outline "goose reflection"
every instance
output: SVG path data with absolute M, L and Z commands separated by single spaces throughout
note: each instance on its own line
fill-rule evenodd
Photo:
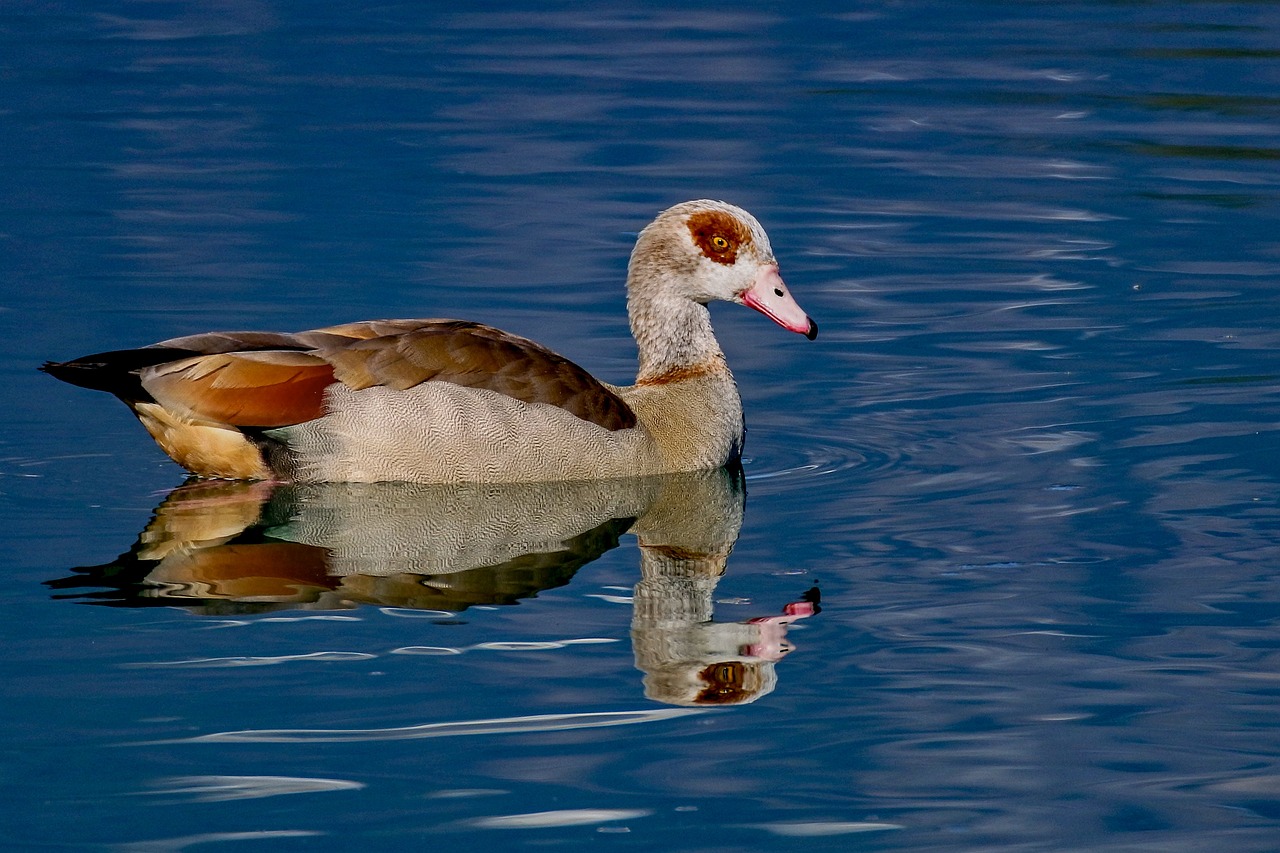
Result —
M 197 480 L 168 494 L 129 551 L 106 565 L 77 568 L 73 576 L 47 582 L 61 596 L 116 606 L 179 606 L 204 614 L 255 613 L 283 609 L 333 610 L 371 605 L 457 612 L 472 606 L 511 604 L 570 582 L 578 569 L 616 546 L 626 532 L 638 537 L 642 576 L 635 588 L 631 639 L 648 698 L 676 705 L 741 704 L 771 692 L 776 686 L 775 663 L 792 649 L 785 636 L 788 623 L 818 612 L 816 587 L 775 614 L 727 624 L 712 621 L 713 593 L 741 528 L 745 496 L 741 468 L 633 479 L 553 483 L 433 485 L 398 483 L 296 485 Z

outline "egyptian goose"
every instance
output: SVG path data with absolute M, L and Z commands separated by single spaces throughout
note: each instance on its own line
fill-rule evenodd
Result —
M 723 202 L 699 200 L 670 207 L 640 232 L 630 259 L 627 280 L 629 322 L 640 353 L 636 384 L 623 388 L 598 381 L 580 367 L 534 342 L 481 324 L 441 319 L 368 321 L 297 333 L 210 332 L 43 366 L 44 371 L 71 384 L 112 393 L 128 405 L 161 448 L 180 465 L 202 477 L 310 482 L 512 482 L 610 478 L 715 468 L 739 457 L 744 434 L 740 397 L 711 326 L 707 303 L 719 299 L 749 306 L 791 331 L 815 338 L 818 328 L 788 293 L 762 226 L 748 212 Z

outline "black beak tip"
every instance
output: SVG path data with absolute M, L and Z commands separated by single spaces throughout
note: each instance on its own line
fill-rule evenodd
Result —
M 809 322 L 808 329 L 805 333 L 806 339 L 813 341 L 818 335 L 818 328 L 816 323 L 809 317 Z

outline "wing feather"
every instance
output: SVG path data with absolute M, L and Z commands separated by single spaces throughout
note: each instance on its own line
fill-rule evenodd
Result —
M 334 381 L 333 367 L 322 359 L 304 352 L 267 350 L 254 352 L 231 352 L 193 357 L 148 368 L 141 372 L 142 387 L 167 410 L 187 413 L 201 420 L 241 427 L 267 428 L 291 425 L 320 417 L 323 413 L 324 390 Z
M 316 354 L 333 365 L 335 378 L 356 390 L 378 384 L 403 391 L 429 381 L 444 381 L 467 387 L 487 389 L 526 402 L 553 405 L 611 431 L 635 426 L 635 414 L 616 393 L 575 364 L 533 341 L 480 324 L 457 321 L 427 320 L 397 328 L 393 333 L 353 340 L 333 346 L 317 348 Z
M 496 392 L 527 402 L 553 405 L 611 431 L 633 427 L 637 417 L 614 391 L 577 365 L 533 341 L 482 324 L 442 319 L 365 321 L 294 333 L 266 332 L 212 332 L 171 339 L 148 347 L 90 356 L 70 362 L 45 365 L 47 371 L 70 382 L 115 393 L 132 406 L 151 398 L 162 406 L 195 420 L 235 427 L 270 428 L 301 423 L 324 415 L 324 391 L 335 380 L 357 390 L 379 385 L 403 391 L 425 382 L 440 381 Z

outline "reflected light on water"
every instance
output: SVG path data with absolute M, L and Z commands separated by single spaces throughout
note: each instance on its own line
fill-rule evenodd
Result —
M 779 836 L 813 838 L 905 829 L 904 825 L 882 822 L 803 821 L 805 822 L 780 822 L 747 825 Z
M 652 815 L 654 811 L 633 809 L 574 809 L 533 813 L 482 817 L 467 820 L 468 825 L 484 829 L 518 829 L 583 826 L 615 821 L 634 820 Z
M 265 830 L 261 831 L 202 833 L 157 840 L 130 842 L 111 845 L 111 849 L 117 850 L 121 853 L 179 853 L 197 845 L 251 841 L 267 841 L 324 836 L 323 832 L 303 830 Z
M 424 724 L 413 726 L 380 729 L 318 730 L 252 730 L 212 733 L 168 742 L 195 743 L 272 743 L 357 742 L 408 740 L 444 737 L 551 732 L 619 726 L 665 721 L 706 712 L 701 709 L 684 709 L 666 708 L 633 711 L 548 714 L 520 717 Z
M 146 793 L 157 795 L 178 795 L 192 802 L 220 802 L 295 794 L 350 790 L 358 790 L 365 787 L 363 783 L 345 780 L 278 776 L 183 776 L 156 780 L 153 784 L 154 790 Z

